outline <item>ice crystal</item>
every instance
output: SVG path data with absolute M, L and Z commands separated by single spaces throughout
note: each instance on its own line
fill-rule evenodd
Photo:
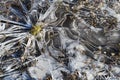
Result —
M 120 4 L 119 0 L 2 0 L 0 3 L 0 79 L 3 80 L 119 80 L 120 78 L 120 17 L 119 8 Z

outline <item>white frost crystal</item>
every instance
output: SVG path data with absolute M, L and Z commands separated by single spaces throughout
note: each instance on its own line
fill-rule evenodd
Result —
M 120 2 L 117 0 L 8 0 L 0 1 L 0 80 L 120 80 L 120 22 Z M 3 3 L 4 7 L 1 6 Z

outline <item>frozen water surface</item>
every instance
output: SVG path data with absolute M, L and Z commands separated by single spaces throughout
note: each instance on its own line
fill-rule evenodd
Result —
M 0 0 L 0 80 L 120 80 L 120 0 Z

